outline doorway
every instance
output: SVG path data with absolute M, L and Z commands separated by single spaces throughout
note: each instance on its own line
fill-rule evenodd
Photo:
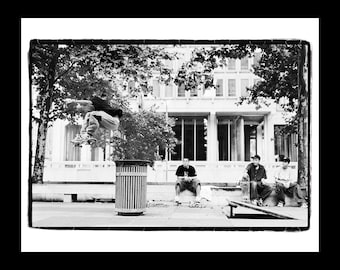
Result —
M 256 154 L 257 154 L 257 125 L 251 124 L 249 125 L 245 124 L 244 127 L 244 148 L 245 154 L 244 152 L 245 161 L 250 161 L 250 157 L 251 157 Z

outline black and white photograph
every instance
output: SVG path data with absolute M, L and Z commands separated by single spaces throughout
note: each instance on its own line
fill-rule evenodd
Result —
M 262 36 L 258 38 L 234 38 L 226 31 L 217 38 L 183 38 L 183 34 L 176 38 L 171 34 L 166 38 L 147 35 L 143 38 L 98 37 L 82 38 L 67 35 L 56 38 L 38 37 L 24 40 L 25 44 L 27 85 L 22 84 L 27 99 L 24 114 L 29 125 L 21 132 L 28 142 L 26 150 L 27 165 L 25 181 L 27 201 L 25 225 L 31 230 L 49 232 L 80 231 L 140 233 L 177 231 L 203 233 L 207 232 L 253 234 L 257 232 L 277 234 L 302 234 L 311 230 L 311 220 L 317 213 L 313 211 L 313 204 L 318 204 L 318 193 L 312 192 L 318 177 L 311 174 L 312 153 L 311 140 L 313 115 L 311 106 L 316 106 L 312 80 L 313 54 L 315 47 L 307 38 Z

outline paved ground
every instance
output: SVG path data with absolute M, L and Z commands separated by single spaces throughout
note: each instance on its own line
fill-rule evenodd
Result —
M 264 228 L 268 227 L 306 227 L 308 219 L 308 212 L 307 208 L 289 207 L 280 208 L 274 207 L 269 208 L 284 213 L 288 213 L 297 219 L 292 220 L 272 218 L 269 216 L 253 210 L 240 207 L 235 208 L 235 218 L 228 218 L 229 208 L 222 205 L 217 205 L 210 202 L 204 202 L 202 208 L 191 208 L 185 203 L 181 206 L 175 206 L 173 202 L 169 201 L 150 201 L 147 209 L 143 215 L 139 216 L 120 216 L 115 213 L 114 203 L 87 203 L 37 202 L 33 202 L 32 213 L 32 221 L 33 227 L 125 227 L 170 227 L 174 228 L 189 227 L 222 228 L 252 227 L 260 227 Z
M 63 200 L 63 193 L 77 193 L 81 202 L 37 202 L 33 202 L 32 223 L 34 227 L 128 227 L 164 227 L 179 228 L 183 227 L 224 228 L 263 228 L 282 227 L 286 228 L 307 227 L 308 223 L 308 209 L 295 207 L 268 207 L 268 209 L 293 216 L 293 220 L 275 218 L 254 210 L 241 207 L 234 209 L 235 217 L 229 218 L 229 209 L 226 205 L 228 200 L 241 200 L 241 190 L 228 191 L 219 189 L 212 189 L 208 186 L 202 186 L 201 196 L 209 200 L 202 200 L 203 208 L 190 208 L 186 202 L 194 199 L 193 195 L 185 191 L 181 195 L 181 200 L 185 203 L 179 207 L 174 206 L 174 190 L 173 185 L 149 185 L 147 197 L 149 202 L 148 207 L 142 216 L 118 216 L 115 211 L 114 203 L 92 202 L 84 202 L 89 199 L 114 199 L 114 187 L 110 185 L 72 185 L 50 184 L 34 186 L 33 193 L 35 199 L 45 200 L 51 197 L 58 201 Z

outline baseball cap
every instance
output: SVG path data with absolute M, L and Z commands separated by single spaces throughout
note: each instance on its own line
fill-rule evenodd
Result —
M 286 157 L 282 159 L 282 162 L 285 162 L 290 163 L 290 159 L 287 157 Z

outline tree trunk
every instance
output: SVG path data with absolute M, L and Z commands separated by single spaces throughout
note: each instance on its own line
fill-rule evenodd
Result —
M 306 86 L 306 79 L 305 79 L 307 71 L 305 67 L 307 54 L 306 53 L 306 46 L 302 45 L 301 53 L 299 61 L 299 106 L 297 116 L 298 114 L 298 183 L 302 186 L 307 186 L 308 182 L 309 170 L 309 151 L 308 147 L 309 129 L 309 113 L 308 109 L 309 107 L 308 90 Z
M 38 126 L 37 142 L 36 147 L 35 158 L 32 179 L 32 183 L 43 183 L 43 178 L 45 157 L 46 141 L 47 132 L 49 121 L 49 115 L 52 103 L 52 97 L 54 86 L 54 82 L 58 57 L 57 48 L 55 45 L 48 69 L 48 84 L 47 89 L 40 92 L 42 99 L 42 104 L 40 112 L 40 120 Z
M 48 125 L 48 119 L 40 119 L 38 126 L 37 142 L 36 146 L 35 157 L 33 173 L 32 178 L 32 182 L 35 183 L 43 183 L 43 177 L 44 165 L 45 155 L 46 141 Z

